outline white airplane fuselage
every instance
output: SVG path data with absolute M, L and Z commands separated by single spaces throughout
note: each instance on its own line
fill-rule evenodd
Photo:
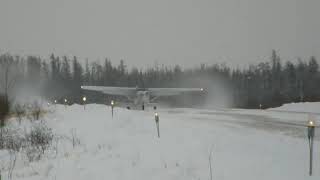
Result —
M 137 90 L 136 95 L 133 99 L 134 99 L 133 101 L 135 105 L 145 105 L 150 103 L 150 92 L 148 91 L 138 91 Z

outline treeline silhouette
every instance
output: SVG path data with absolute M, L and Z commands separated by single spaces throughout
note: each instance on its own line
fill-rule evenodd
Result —
M 81 98 L 85 93 L 90 102 L 107 103 L 108 99 L 115 98 L 103 94 L 92 92 L 83 92 L 80 87 L 82 85 L 144 87 L 202 87 L 206 89 L 206 93 L 200 96 L 184 95 L 173 98 L 163 98 L 161 99 L 177 105 L 200 105 L 210 96 L 214 95 L 210 100 L 215 102 L 215 97 L 219 98 L 219 93 L 215 93 L 215 86 L 220 86 L 219 90 L 224 92 L 232 102 L 230 106 L 241 108 L 265 108 L 278 106 L 284 103 L 308 101 L 320 101 L 320 79 L 319 66 L 315 57 L 305 60 L 297 59 L 296 63 L 289 61 L 282 63 L 279 55 L 273 50 L 269 62 L 263 62 L 256 65 L 251 65 L 245 69 L 232 69 L 223 64 L 219 64 L 209 65 L 201 64 L 197 67 L 183 70 L 179 65 L 170 67 L 166 66 L 156 66 L 144 70 L 140 70 L 136 68 L 128 69 L 122 59 L 118 65 L 113 65 L 109 59 L 105 59 L 103 63 L 87 61 L 82 65 L 76 57 L 70 58 L 65 56 L 59 57 L 53 54 L 47 59 L 34 56 L 23 57 L 11 55 L 7 53 L 0 55 L 0 92 L 5 96 L 8 94 L 12 96 L 20 90 L 25 87 L 52 101 L 56 99 L 61 102 L 64 98 L 68 98 L 69 102 L 76 103 L 81 103 Z

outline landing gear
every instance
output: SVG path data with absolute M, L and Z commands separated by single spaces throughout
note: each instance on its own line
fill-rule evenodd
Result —
M 156 110 L 157 108 L 157 106 L 154 106 L 153 109 Z
M 142 110 L 146 109 L 145 108 L 144 103 L 142 106 Z
M 129 110 L 130 110 L 130 106 L 125 107 Z

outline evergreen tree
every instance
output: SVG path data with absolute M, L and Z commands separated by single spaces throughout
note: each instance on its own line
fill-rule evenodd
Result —
M 83 81 L 83 69 L 81 65 L 77 60 L 77 57 L 74 56 L 72 64 L 73 69 L 72 86 L 72 92 L 73 98 L 75 102 L 81 103 L 81 96 L 82 96 L 81 92 L 81 88 Z

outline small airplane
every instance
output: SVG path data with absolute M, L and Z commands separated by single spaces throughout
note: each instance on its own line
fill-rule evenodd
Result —
M 131 101 L 136 105 L 141 105 L 143 111 L 145 105 L 150 104 L 159 97 L 162 96 L 174 96 L 179 95 L 183 93 L 200 93 L 204 91 L 204 89 L 202 88 L 150 88 L 128 87 L 122 87 L 100 86 L 81 86 L 81 89 L 100 92 L 105 94 L 123 96 L 127 97 L 129 101 Z M 153 107 L 156 108 L 156 106 Z

